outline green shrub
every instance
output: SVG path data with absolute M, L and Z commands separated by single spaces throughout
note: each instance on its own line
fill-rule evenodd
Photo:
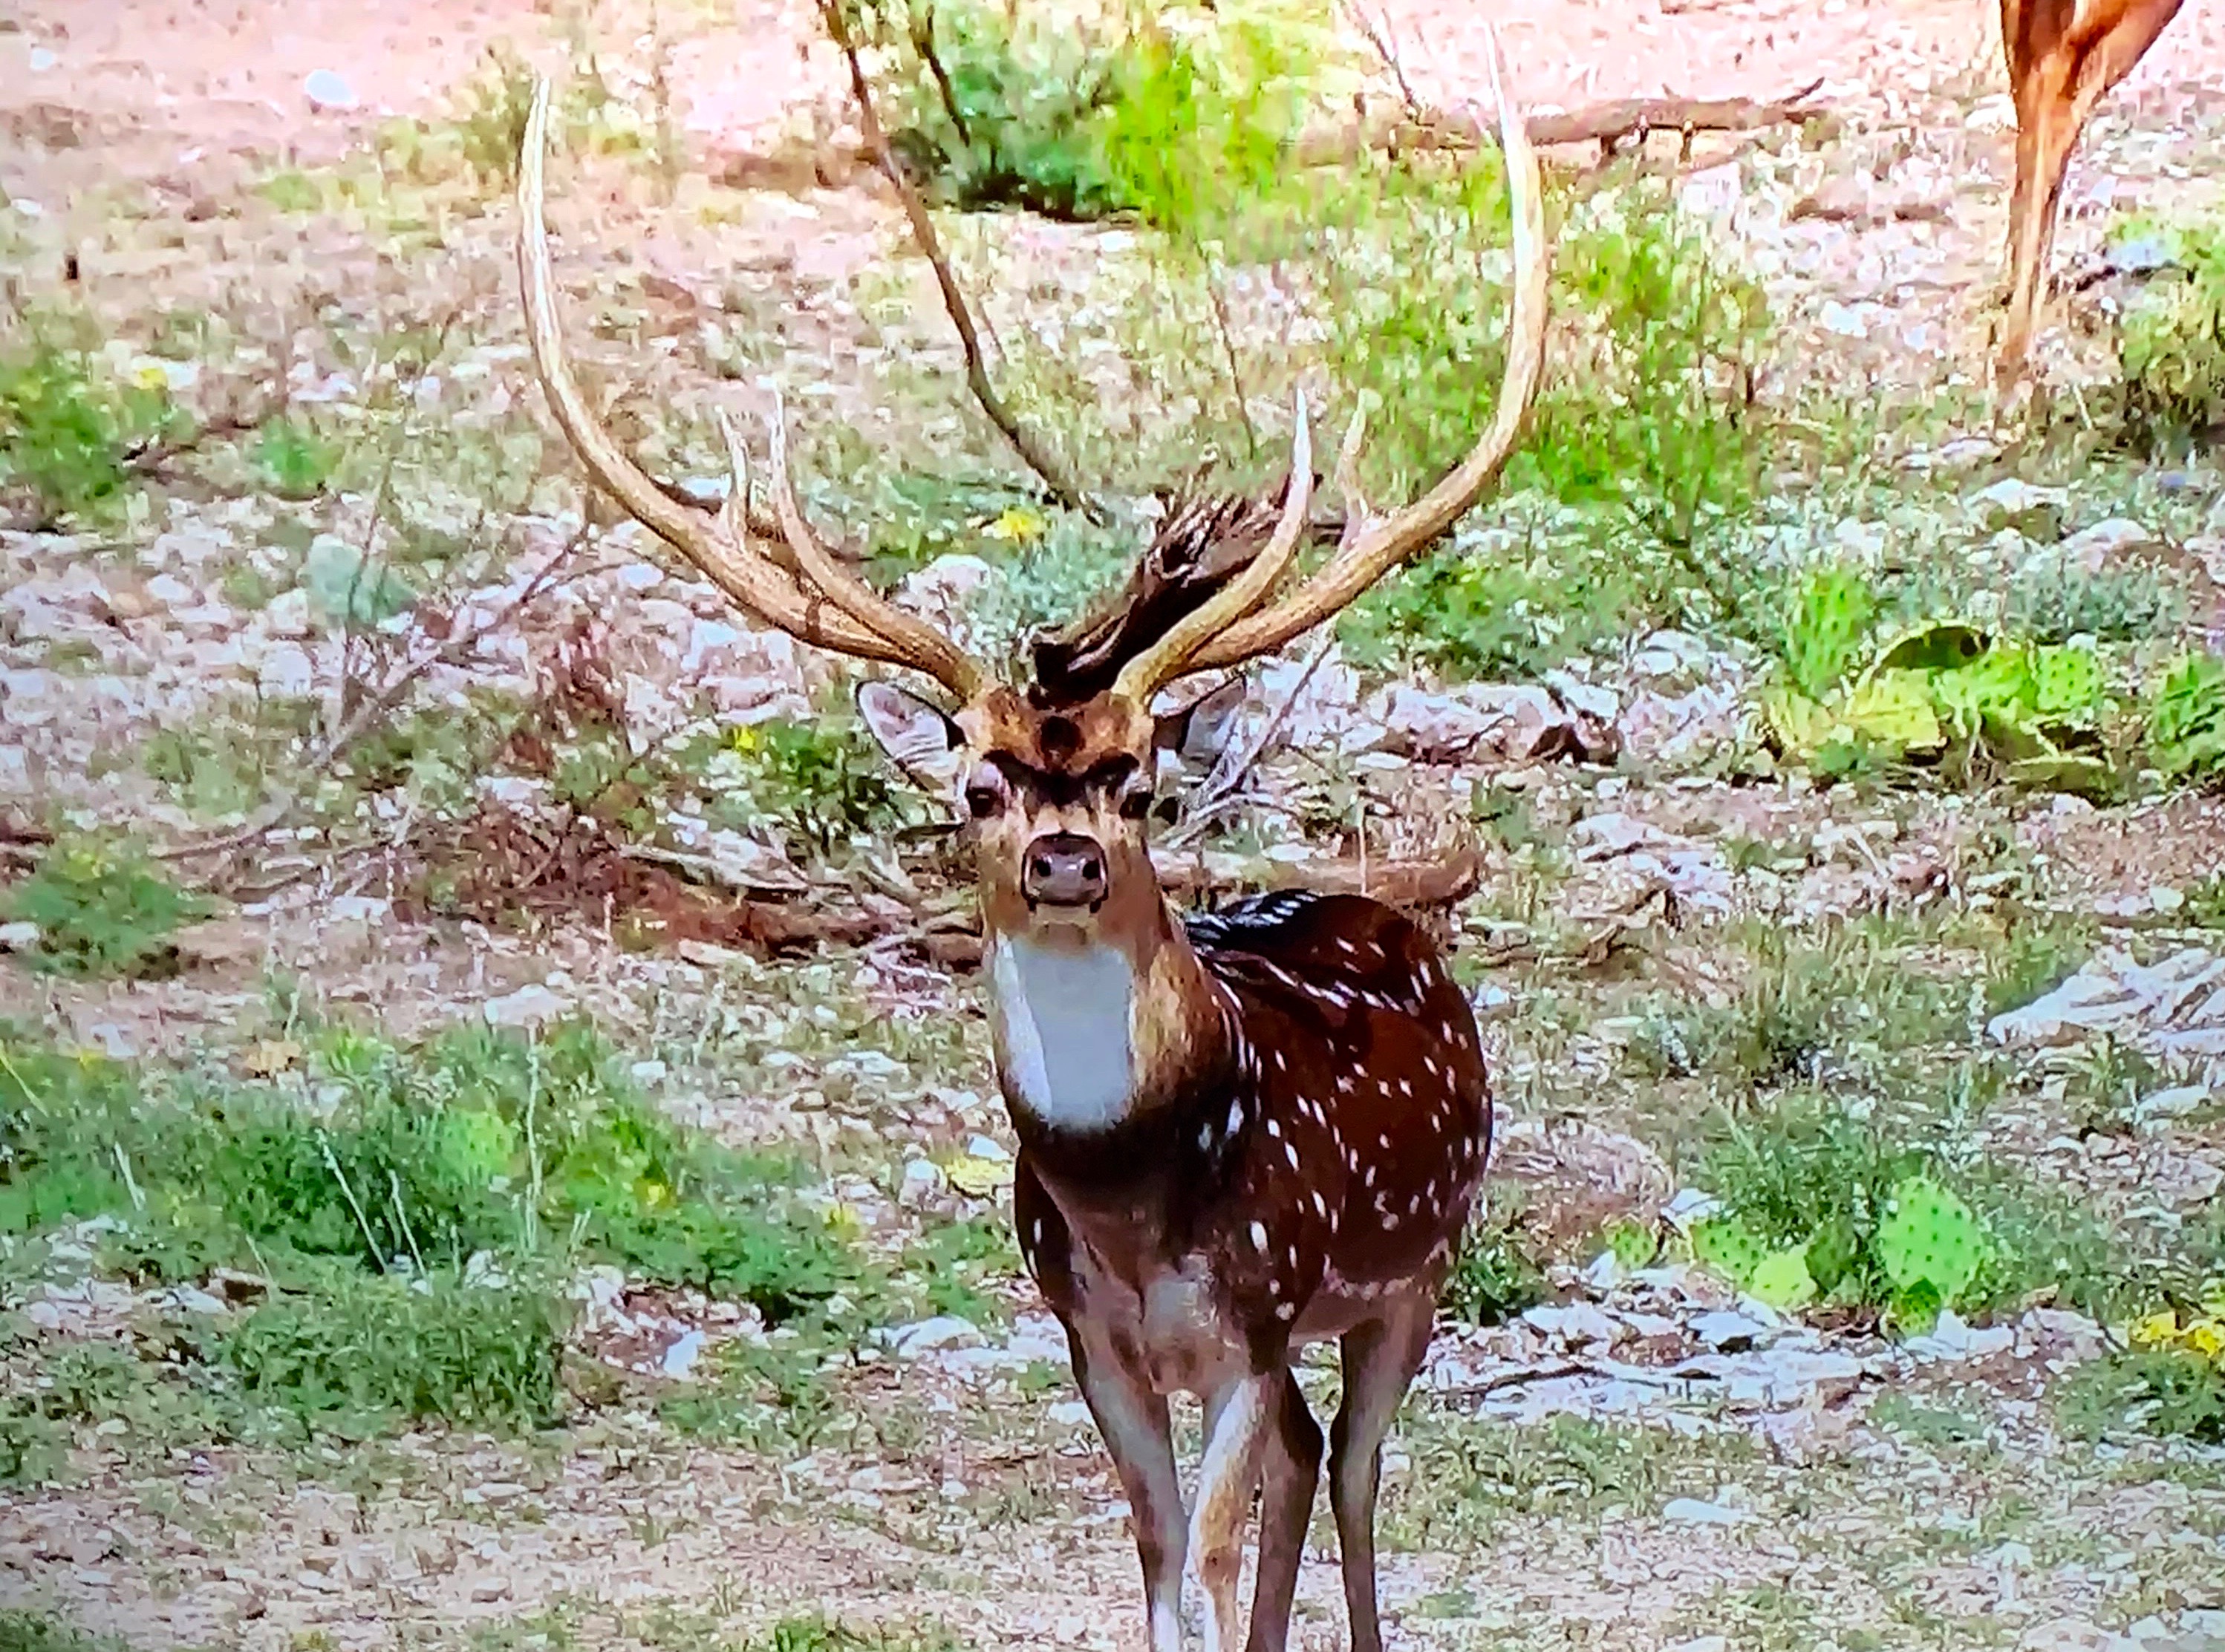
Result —
M 1490 1212 L 1471 1224 L 1464 1237 L 1441 1300 L 1443 1309 L 1463 1322 L 1482 1325 L 1503 1323 L 1545 1300 L 1547 1282 L 1544 1270 L 1518 1230 L 1516 1212 Z
M 35 966 L 75 976 L 152 978 L 174 972 L 178 957 L 169 938 L 180 924 L 203 915 L 206 908 L 201 899 L 173 885 L 143 856 L 126 846 L 87 836 L 60 839 L 42 853 L 29 879 L 0 895 L 0 915 L 38 926 L 39 940 L 29 955 Z
M 2125 389 L 2125 419 L 2131 432 L 2155 446 L 2213 435 L 2225 425 L 2225 220 L 2184 226 L 2130 225 L 2158 240 L 2175 266 L 2148 281 L 2125 311 L 2120 338 L 2120 364 Z
M 2148 741 L 2154 761 L 2167 776 L 2210 784 L 2225 778 L 2225 661 L 2204 652 L 2189 651 L 2172 663 L 2157 689 L 2149 716 Z
M 255 462 L 270 489 L 283 499 L 303 499 L 320 494 L 331 484 L 341 456 L 339 449 L 301 417 L 288 415 L 268 420 L 258 431 L 255 448 Z
M 937 6 L 889 0 L 857 6 L 853 24 L 883 56 L 877 99 L 894 149 L 935 199 L 960 208 L 1015 206 L 1060 218 L 1094 218 L 1131 212 L 1162 228 L 1195 225 L 1271 174 L 1303 111 L 1327 9 L 1304 3 L 1230 7 L 1144 7 L 1124 1 L 1053 14 L 972 0 Z
M 137 448 L 169 429 L 175 419 L 165 382 L 157 372 L 129 383 L 117 380 L 94 355 L 62 345 L 35 329 L 29 341 L 0 345 L 0 499 L 27 513 L 31 528 L 53 528 L 75 517 L 98 517 L 112 509 L 129 484 L 129 462 Z
M 0 1609 L 0 1648 L 8 1652 L 125 1652 L 126 1643 L 110 1636 L 96 1636 L 78 1627 L 38 1611 L 14 1607 Z
M 2057 1398 L 2058 1413 L 2071 1434 L 2092 1440 L 2127 1430 L 2191 1439 L 2209 1445 L 2225 1444 L 2225 1368 L 2196 1353 L 2178 1349 L 2133 1349 L 2088 1363 L 2075 1372 Z

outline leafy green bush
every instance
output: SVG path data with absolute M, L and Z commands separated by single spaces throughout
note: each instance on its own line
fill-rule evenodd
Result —
M 324 438 L 304 419 L 290 415 L 274 418 L 264 423 L 257 435 L 255 462 L 271 490 L 282 497 L 290 499 L 311 498 L 330 485 L 341 456 L 336 446 Z
M 141 855 L 119 845 L 88 836 L 60 839 L 42 853 L 29 877 L 0 896 L 0 916 L 35 924 L 41 933 L 29 957 L 35 966 L 67 974 L 97 977 L 155 977 L 175 972 L 177 955 L 169 938 L 181 924 L 203 915 L 207 908 L 200 898 L 172 884 Z
M 0 498 L 27 512 L 33 528 L 54 528 L 73 517 L 97 517 L 113 506 L 130 482 L 129 463 L 136 449 L 168 430 L 176 418 L 163 377 L 157 371 L 129 382 L 118 381 L 92 353 L 65 345 L 35 330 L 29 342 L 0 345 Z
M 1442 1295 L 1442 1308 L 1464 1322 L 1484 1325 L 1505 1322 L 1544 1300 L 1547 1282 L 1543 1269 L 1525 1245 L 1512 1213 L 1492 1216 L 1473 1224 L 1465 1235 Z
M 859 5 L 853 24 L 883 56 L 878 97 L 893 149 L 936 199 L 967 209 L 1012 205 L 1061 218 L 1093 218 L 1132 212 L 1162 228 L 1193 225 L 1271 172 L 1303 114 L 1327 8 L 1297 0 L 1237 8 L 1142 6 L 1125 0 L 1053 14 L 974 0 L 931 6 L 910 0 Z
M 2070 1433 L 2092 1440 L 2127 1428 L 2157 1435 L 2188 1438 L 2209 1445 L 2225 1444 L 2225 1368 L 2192 1351 L 2177 1348 L 2143 1348 L 2126 1351 L 2085 1364 L 2072 1376 L 2058 1399 L 2058 1411 Z
M 885 831 L 916 820 L 919 802 L 911 792 L 895 784 L 876 750 L 850 717 L 808 722 L 782 718 L 733 726 L 719 744 L 682 759 L 713 789 L 714 813 L 721 822 L 744 828 L 768 826 L 794 833 L 822 854 L 860 834 Z
M 126 1643 L 107 1636 L 98 1636 L 41 1612 L 11 1607 L 0 1610 L 0 1647 L 10 1652 L 124 1652 Z
M 2138 225 L 2130 227 L 2155 238 L 2174 267 L 2146 282 L 2125 312 L 2120 338 L 2120 364 L 2125 389 L 2125 420 L 2133 432 L 2158 446 L 2211 435 L 2225 427 L 2225 220 L 2182 226 Z
M 2190 651 L 2181 655 L 2168 670 L 2156 691 L 2148 723 L 2149 748 L 2156 764 L 2170 777 L 2213 784 L 2225 778 L 2225 661 L 2206 652 Z
M 592 1028 L 571 1022 L 535 1040 L 477 1026 L 453 1030 L 409 1051 L 339 1028 L 305 1034 L 288 1051 L 315 1086 L 314 1110 L 289 1086 L 143 1072 L 96 1054 L 72 1055 L 13 1035 L 0 1040 L 0 1233 L 37 1234 L 92 1215 L 114 1218 L 96 1259 L 104 1272 L 143 1283 L 200 1281 L 219 1265 L 250 1269 L 271 1281 L 275 1293 L 215 1345 L 182 1350 L 175 1372 L 110 1374 L 87 1393 L 149 1384 L 174 1415 L 187 1391 L 218 1394 L 231 1409 L 191 1421 L 192 1428 L 236 1432 L 272 1408 L 314 1427 L 352 1430 L 435 1415 L 490 1426 L 536 1427 L 555 1415 L 559 1352 L 570 1311 L 551 1282 L 584 1261 L 615 1261 L 650 1283 L 693 1286 L 753 1303 L 777 1324 L 820 1316 L 840 1294 L 875 1287 L 841 1232 L 794 1196 L 807 1174 L 795 1160 L 736 1152 L 679 1126 L 633 1092 Z M 0 1462 L 41 1460 L 52 1407 L 31 1415 L 0 1407 Z

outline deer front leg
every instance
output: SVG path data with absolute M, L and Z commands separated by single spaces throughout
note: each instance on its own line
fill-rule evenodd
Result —
M 1106 1444 L 1129 1501 L 1145 1591 L 1151 1652 L 1182 1652 L 1181 1599 L 1186 1548 L 1184 1511 L 1165 1398 L 1112 1344 L 1078 1326 L 1068 1327 L 1071 1356 L 1075 1378 Z
M 1271 1439 L 1265 1450 L 1258 1559 L 1246 1652 L 1284 1652 L 1292 1604 L 1321 1467 L 1324 1439 L 1292 1371 L 1286 1368 L 1281 1377 Z
M 1244 1533 L 1261 1468 L 1261 1449 L 1283 1376 L 1280 1371 L 1235 1379 L 1211 1396 L 1207 1409 L 1207 1431 L 1189 1533 L 1189 1547 L 1208 1603 L 1206 1652 L 1235 1652 L 1240 1639 L 1237 1586 L 1240 1573 Z
M 1331 1430 L 1330 1495 L 1338 1535 L 1353 1652 L 1381 1652 L 1376 1586 L 1374 1524 L 1379 1480 L 1381 1444 L 1427 1349 L 1434 1320 L 1434 1295 L 1417 1294 L 1397 1301 L 1381 1317 L 1356 1326 L 1341 1339 L 1345 1396 Z

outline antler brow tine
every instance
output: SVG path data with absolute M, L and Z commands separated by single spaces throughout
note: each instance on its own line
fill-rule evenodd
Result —
M 865 660 L 907 667 L 934 677 L 960 699 L 972 699 L 987 680 L 984 668 L 951 640 L 873 592 L 803 533 L 807 551 L 783 513 L 783 524 L 802 573 L 793 579 L 749 544 L 738 503 L 713 519 L 668 496 L 616 440 L 586 405 L 562 345 L 543 207 L 551 83 L 537 75 L 519 156 L 517 198 L 520 218 L 517 253 L 529 345 L 550 407 L 570 446 L 594 482 L 610 492 L 631 515 L 663 539 L 753 618 L 818 647 Z M 777 410 L 774 489 L 794 510 Z M 728 431 L 728 455 L 736 489 L 745 485 L 738 448 Z

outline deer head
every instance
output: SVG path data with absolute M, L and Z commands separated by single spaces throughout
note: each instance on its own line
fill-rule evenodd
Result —
M 720 416 L 732 475 L 726 503 L 715 515 L 677 500 L 645 473 L 589 409 L 563 347 L 542 207 L 549 86 L 536 85 L 519 166 L 520 266 L 532 353 L 555 418 L 591 478 L 759 623 L 854 659 L 904 668 L 940 685 L 940 703 L 888 680 L 867 681 L 857 697 L 866 725 L 890 756 L 911 775 L 948 775 L 976 858 L 986 933 L 1072 952 L 1110 944 L 1140 959 L 1171 923 L 1146 851 L 1161 748 L 1179 740 L 1188 712 L 1155 715 L 1154 696 L 1177 680 L 1271 653 L 1330 617 L 1443 534 L 1493 483 L 1517 443 L 1542 367 L 1549 269 L 1537 167 L 1518 116 L 1501 96 L 1501 134 L 1512 200 L 1515 276 L 1505 364 L 1495 413 L 1474 449 L 1417 501 L 1379 516 L 1360 503 L 1352 479 L 1362 427 L 1354 418 L 1339 464 L 1347 515 L 1334 550 L 1312 575 L 1281 590 L 1309 529 L 1314 469 L 1305 398 L 1296 397 L 1291 461 L 1279 513 L 1257 554 L 1239 569 L 1217 568 L 1187 611 L 1123 628 L 1096 655 L 1085 694 L 1062 696 L 1001 681 L 948 636 L 884 597 L 823 545 L 807 520 L 790 479 L 783 407 L 777 397 L 770 421 L 770 495 L 781 541 L 758 543 L 749 530 L 747 465 L 737 435 Z

